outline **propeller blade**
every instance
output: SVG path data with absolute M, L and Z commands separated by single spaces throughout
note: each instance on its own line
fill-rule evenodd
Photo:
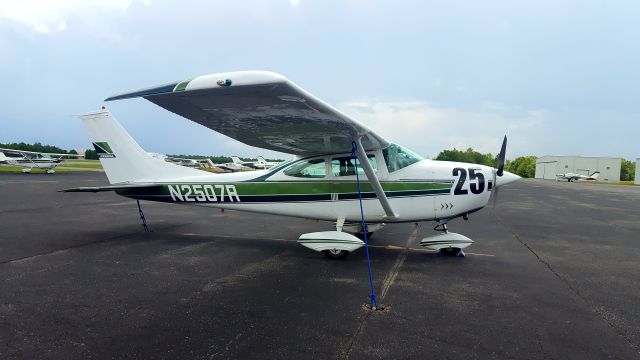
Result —
M 501 148 L 498 158 L 498 165 L 496 175 L 498 176 L 502 176 L 504 171 L 505 159 L 506 147 L 507 143 L 507 139 L 506 135 L 505 135 Z
M 497 206 L 496 205 L 496 196 L 497 186 L 496 188 L 497 170 L 495 169 L 493 169 L 493 179 L 492 192 L 491 196 L 493 199 L 493 207 Z

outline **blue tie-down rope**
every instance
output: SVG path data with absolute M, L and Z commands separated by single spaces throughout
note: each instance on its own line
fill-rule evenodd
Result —
M 149 231 L 149 229 L 147 225 L 145 217 L 140 205 L 139 200 L 136 200 L 137 202 L 140 218 L 142 222 L 142 226 L 143 226 L 145 232 L 148 233 Z
M 362 200 L 362 196 L 359 177 L 358 172 L 357 157 L 356 153 L 357 149 L 357 145 L 354 140 L 352 143 L 352 157 L 354 161 L 357 184 L 357 188 L 359 196 L 359 201 L 361 216 L 361 221 L 363 232 L 364 239 L 365 243 L 365 248 L 367 259 L 369 277 L 371 293 L 370 296 L 370 305 L 372 310 L 376 310 L 378 307 L 374 289 L 372 272 L 371 267 L 371 263 L 368 244 L 367 231 L 366 225 L 364 217 L 363 207 Z

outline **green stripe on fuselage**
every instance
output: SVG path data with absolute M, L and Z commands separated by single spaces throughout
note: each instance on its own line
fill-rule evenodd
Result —
M 195 201 L 209 202 L 245 201 L 250 202 L 298 201 L 348 200 L 357 197 L 358 191 L 357 182 L 237 182 L 229 183 L 191 183 L 155 184 L 144 187 L 135 187 L 118 189 L 117 193 L 124 196 L 159 201 L 193 201 L 195 200 L 185 200 L 187 196 L 192 199 L 203 191 L 211 196 L 206 201 L 200 194 L 200 200 Z M 416 182 L 387 182 L 382 184 L 384 190 L 388 197 L 405 196 L 418 196 L 448 193 L 452 187 L 452 183 Z M 369 183 L 362 183 L 361 190 L 364 198 L 370 198 L 374 193 Z M 228 197 L 229 190 L 233 195 L 235 200 Z M 173 195 L 169 188 L 173 188 Z M 240 199 L 235 198 L 236 193 Z

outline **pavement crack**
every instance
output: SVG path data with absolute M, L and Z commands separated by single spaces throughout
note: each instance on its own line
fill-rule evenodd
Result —
M 0 210 L 0 214 L 11 213 L 15 213 L 33 211 L 53 211 L 62 209 L 67 205 L 60 203 L 62 204 L 58 204 L 50 206 L 45 206 L 26 208 L 8 209 Z M 108 201 L 97 201 L 82 203 L 75 204 L 76 207 L 79 207 L 114 206 L 128 205 L 132 203 L 129 201 L 114 201 L 110 200 Z
M 383 284 L 379 299 L 380 301 L 384 300 L 395 280 L 409 252 L 409 246 L 417 239 L 418 227 L 416 223 L 412 232 L 408 239 L 404 249 L 400 253 L 394 264 L 383 281 Z M 336 358 L 345 360 L 349 359 L 351 354 L 357 343 L 359 338 L 363 332 L 364 326 L 373 313 L 374 312 L 368 311 L 365 314 L 354 334 L 350 336 L 348 341 L 345 346 L 345 348 Z
M 48 256 L 68 251 L 95 245 L 112 242 L 123 241 L 128 237 L 137 233 L 130 232 L 128 233 L 110 237 L 100 240 L 80 244 L 36 254 L 10 260 L 0 261 L 0 266 L 13 263 L 30 260 L 41 257 Z M 161 230 L 165 230 L 182 227 L 191 224 L 189 223 L 184 223 L 180 224 L 174 224 L 166 226 L 156 226 L 155 228 Z
M 345 360 L 349 359 L 352 352 L 363 330 L 365 324 L 371 315 L 371 312 L 367 312 L 362 320 L 359 325 L 355 333 L 350 337 L 348 342 L 347 342 L 345 350 L 339 354 L 338 359 Z
M 595 314 L 599 317 L 618 335 L 622 338 L 635 350 L 640 353 L 640 346 L 634 343 L 632 339 L 624 330 L 619 328 L 615 323 L 609 320 L 605 311 L 601 309 L 601 306 L 597 306 L 585 296 L 562 275 L 552 267 L 550 263 L 545 260 L 528 244 L 522 239 L 509 227 L 498 218 L 498 222 L 515 237 L 518 242 L 526 248 L 529 252 L 535 256 L 537 260 L 547 268 L 554 276 L 558 278 L 565 287 L 588 307 Z
M 390 271 L 384 279 L 381 293 L 380 298 L 381 301 L 384 300 L 389 290 L 394 282 L 407 256 L 409 247 L 416 240 L 418 230 L 418 226 L 414 225 L 414 229 L 408 239 L 405 247 L 403 251 L 399 254 L 397 259 Z

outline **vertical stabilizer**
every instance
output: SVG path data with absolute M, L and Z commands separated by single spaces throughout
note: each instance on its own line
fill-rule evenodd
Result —
M 205 175 L 202 171 L 177 165 L 155 158 L 144 151 L 116 120 L 107 109 L 93 113 L 85 114 L 81 118 L 90 139 L 95 149 L 107 176 L 111 184 L 117 184 L 135 182 L 150 182 Z

